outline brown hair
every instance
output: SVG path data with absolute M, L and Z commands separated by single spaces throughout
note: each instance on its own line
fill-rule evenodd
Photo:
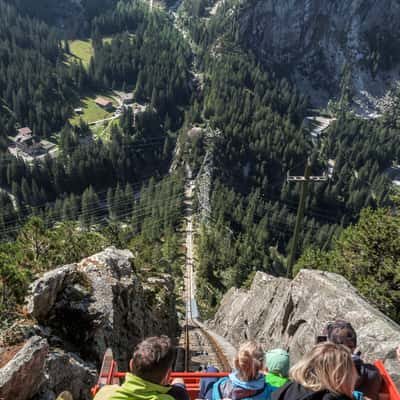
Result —
M 150 337 L 141 342 L 136 348 L 133 354 L 131 366 L 132 373 L 143 379 L 159 384 L 163 381 L 168 371 L 172 366 L 175 355 L 175 349 L 170 340 L 167 336 L 162 336 L 158 337 Z
M 357 337 L 356 333 L 354 329 L 350 323 L 343 320 L 337 320 L 332 323 L 328 323 L 324 330 L 325 334 L 327 337 L 328 341 L 333 343 L 340 344 L 347 346 L 352 352 L 357 346 Z
M 264 354 L 263 350 L 259 344 L 253 341 L 250 341 L 245 343 L 241 346 L 237 355 L 234 361 L 235 368 L 238 372 L 239 378 L 243 381 L 250 381 L 256 379 L 259 372 L 263 367 L 264 361 Z
M 329 343 L 324 343 L 318 344 L 295 365 L 290 370 L 290 379 L 300 384 L 305 388 L 313 391 L 326 390 L 336 394 L 342 394 L 351 397 L 358 376 L 353 363 L 350 350 L 344 345 Z

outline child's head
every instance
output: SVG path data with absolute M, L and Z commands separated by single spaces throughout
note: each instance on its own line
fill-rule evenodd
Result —
M 288 352 L 282 349 L 274 349 L 269 351 L 265 353 L 265 360 L 267 371 L 279 375 L 283 377 L 287 377 L 289 372 L 290 361 Z
M 250 341 L 245 343 L 241 346 L 237 355 L 234 361 L 234 365 L 239 374 L 240 379 L 243 381 L 250 381 L 256 379 L 260 371 L 263 367 L 263 362 L 264 354 L 263 350 L 259 344 L 252 341 Z

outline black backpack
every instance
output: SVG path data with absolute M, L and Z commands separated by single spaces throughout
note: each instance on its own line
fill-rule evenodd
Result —
M 337 395 L 325 390 L 318 391 L 314 392 L 310 390 L 306 389 L 299 384 L 294 382 L 289 382 L 279 389 L 275 391 L 271 394 L 271 400 L 351 400 L 345 396 L 341 395 Z

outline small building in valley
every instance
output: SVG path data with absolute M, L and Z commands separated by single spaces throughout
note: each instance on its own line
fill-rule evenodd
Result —
M 38 147 L 37 145 L 37 141 L 36 141 L 30 128 L 26 127 L 17 130 L 17 134 L 14 138 L 13 141 L 16 147 L 25 152 L 30 153 L 36 153 Z
M 22 137 L 27 136 L 31 136 L 32 134 L 32 132 L 30 128 L 28 127 L 24 127 L 17 130 L 17 136 L 21 136 Z
M 41 140 L 38 137 L 34 136 L 30 128 L 25 127 L 25 128 L 18 129 L 17 134 L 15 137 L 10 138 L 11 144 L 8 148 L 9 152 L 15 156 L 23 158 L 26 162 L 32 162 L 36 160 L 44 158 L 48 155 L 54 158 L 57 154 L 57 148 L 56 144 L 45 140 Z
M 133 93 L 121 93 L 120 97 L 123 104 L 129 105 L 127 104 L 132 104 L 134 100 L 134 96 Z
M 133 126 L 136 126 L 136 119 L 138 114 L 141 113 L 145 112 L 147 108 L 147 105 L 142 105 L 138 103 L 134 103 L 133 105 L 132 103 L 133 119 Z
M 111 100 L 106 99 L 102 97 L 97 97 L 95 100 L 96 105 L 97 105 L 102 108 L 108 111 L 109 111 L 112 109 L 113 105 Z
M 20 137 L 16 138 L 15 143 L 18 148 L 28 153 L 36 153 L 37 149 L 38 148 L 37 143 L 33 137 L 34 136 L 27 136 L 23 137 Z

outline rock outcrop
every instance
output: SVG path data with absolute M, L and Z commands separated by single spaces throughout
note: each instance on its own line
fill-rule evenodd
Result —
M 26 309 L 31 319 L 25 328 L 22 322 L 13 328 L 18 336 L 35 334 L 41 336 L 33 342 L 43 344 L 43 352 L 31 351 L 32 359 L 17 355 L 0 371 L 3 387 L 16 388 L 14 375 L 25 376 L 17 371 L 35 369 L 31 381 L 26 379 L 25 384 L 26 392 L 19 395 L 18 399 L 25 400 L 38 393 L 36 399 L 54 400 L 57 393 L 67 389 L 78 399 L 90 399 L 90 389 L 97 380 L 97 369 L 107 348 L 111 347 L 121 370 L 126 370 L 134 347 L 139 342 L 146 336 L 161 334 L 172 336 L 176 335 L 178 326 L 174 293 L 174 281 L 170 275 L 160 275 L 139 279 L 134 270 L 132 253 L 110 247 L 102 252 L 87 258 L 78 263 L 61 267 L 47 273 L 31 285 Z M 25 346 L 30 346 L 31 338 Z
M 311 100 L 317 104 L 325 104 L 330 97 L 339 95 L 340 87 L 347 86 L 364 106 L 375 107 L 374 98 L 382 98 L 392 83 L 399 79 L 400 19 L 400 3 L 395 0 L 354 0 L 350 1 L 322 0 L 243 0 L 236 2 L 225 0 L 226 5 L 218 7 L 219 12 L 214 18 L 228 17 L 232 19 L 231 24 L 244 44 L 253 49 L 258 58 L 270 66 L 278 66 L 279 71 L 287 71 L 291 78 L 295 77 L 297 85 L 311 96 Z
M 0 399 L 26 400 L 30 398 L 38 392 L 45 379 L 44 372 L 44 367 L 49 348 L 47 341 L 40 337 L 34 336 L 25 343 L 25 344 L 17 353 L 4 367 L 0 369 Z
M 396 381 L 400 383 L 400 369 L 395 357 L 395 348 L 399 345 L 400 335 L 400 326 L 388 318 L 362 298 L 346 279 L 336 274 L 311 270 L 302 270 L 293 281 L 283 278 L 277 278 L 258 271 L 249 290 L 232 288 L 225 295 L 210 327 L 237 347 L 243 342 L 249 339 L 255 339 L 263 343 L 266 349 L 281 347 L 289 349 L 293 363 L 314 345 L 316 336 L 320 334 L 326 323 L 338 319 L 343 319 L 351 322 L 357 331 L 359 347 L 365 361 L 383 360 L 385 365 Z
M 59 268 L 48 273 L 32 284 L 27 309 L 30 314 L 41 324 L 51 328 L 52 333 L 70 344 L 72 349 L 78 349 L 83 358 L 99 362 L 107 348 L 111 347 L 122 368 L 126 369 L 134 344 L 150 334 L 166 333 L 172 335 L 176 332 L 177 324 L 174 299 L 171 295 L 173 291 L 173 281 L 169 275 L 150 279 L 142 283 L 135 274 L 132 265 L 133 256 L 131 252 L 109 248 L 104 251 L 85 259 L 79 263 Z
M 86 362 L 73 353 L 68 353 L 56 348 L 50 351 L 47 356 L 44 367 L 44 379 L 39 391 L 33 400 L 53 400 L 56 395 L 68 388 L 74 399 L 91 399 L 90 389 L 97 383 L 98 377 L 98 373 L 95 365 Z
M 31 286 L 31 294 L 28 298 L 27 311 L 31 316 L 40 322 L 45 319 L 57 300 L 57 295 L 76 279 L 76 265 L 69 265 L 46 273 L 43 277 L 34 282 Z

